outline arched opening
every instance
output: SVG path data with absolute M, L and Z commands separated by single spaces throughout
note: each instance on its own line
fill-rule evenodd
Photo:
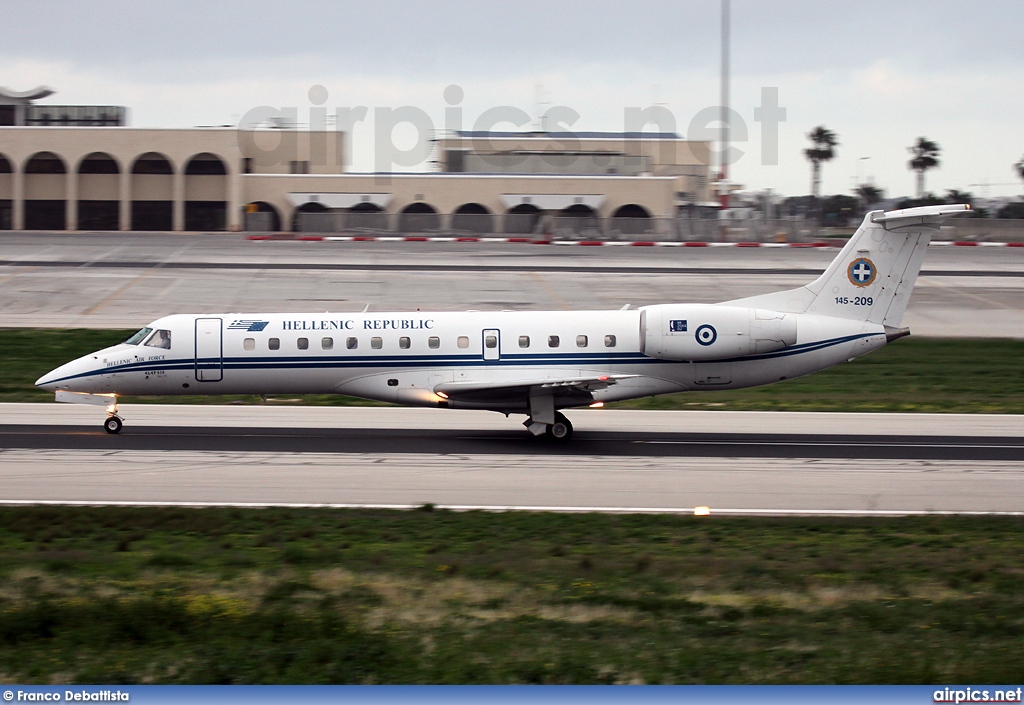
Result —
M 227 199 L 227 170 L 224 162 L 217 156 L 211 153 L 201 153 L 194 156 L 185 164 L 185 185 L 184 230 L 189 231 L 222 231 L 226 229 Z
M 88 155 L 78 164 L 78 207 L 77 230 L 118 231 L 120 218 L 119 181 L 120 167 L 110 154 L 96 152 Z
M 490 233 L 495 231 L 490 211 L 483 205 L 476 203 L 466 203 L 457 208 L 452 217 L 452 230 L 479 233 Z
M 508 210 L 504 217 L 503 229 L 505 233 L 519 233 L 526 234 L 535 232 L 541 218 L 542 212 L 539 208 L 531 204 L 520 204 Z
M 227 174 L 227 171 L 223 161 L 217 156 L 211 153 L 201 153 L 192 157 L 187 163 L 185 172 L 186 176 L 223 176 Z
M 620 207 L 614 212 L 613 217 L 616 218 L 651 218 L 650 213 L 642 206 L 635 204 L 628 204 Z
M 628 204 L 620 207 L 612 214 L 611 228 L 622 234 L 641 234 L 654 232 L 655 224 L 649 212 L 643 207 L 637 204 Z
M 4 155 L 0 153 L 0 230 L 10 230 L 13 226 L 13 168 L 9 159 Z
M 66 176 L 67 170 L 63 160 L 53 152 L 41 152 L 32 156 L 25 164 L 24 193 L 24 228 L 30 230 L 66 230 Z
M 346 230 L 367 230 L 382 231 L 387 229 L 388 216 L 381 207 L 371 202 L 365 201 L 352 206 L 345 215 Z
M 595 218 L 598 216 L 592 207 L 582 204 L 574 204 L 563 209 L 559 212 L 560 217 L 589 218 Z
M 277 232 L 281 230 L 281 223 L 280 216 L 277 210 L 272 204 L 262 201 L 246 204 L 244 211 L 244 230 L 255 232 Z
M 325 220 L 327 216 L 319 214 L 330 214 L 330 209 L 318 202 L 308 202 L 299 206 L 294 210 L 292 218 L 292 230 L 298 232 L 327 232 L 318 224 Z
M 554 228 L 558 237 L 568 237 L 581 236 L 585 238 L 597 238 L 601 236 L 600 227 L 600 221 L 596 211 L 591 207 L 581 203 L 576 203 L 561 210 L 555 220 Z
M 426 232 L 440 229 L 440 216 L 434 207 L 426 203 L 416 202 L 407 206 L 400 212 L 398 230 L 405 233 Z
M 169 160 L 159 153 L 149 152 L 139 156 L 132 165 L 131 174 L 131 229 L 138 231 L 169 231 L 173 229 L 173 169 Z

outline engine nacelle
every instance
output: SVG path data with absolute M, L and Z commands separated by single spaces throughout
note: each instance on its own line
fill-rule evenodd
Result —
M 680 361 L 698 361 L 721 360 L 779 350 L 795 344 L 797 339 L 797 325 L 796 316 L 768 310 L 704 304 L 671 304 L 641 307 L 641 349 L 646 355 L 660 359 Z

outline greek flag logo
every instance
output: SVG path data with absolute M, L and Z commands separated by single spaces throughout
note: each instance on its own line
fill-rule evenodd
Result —
M 866 287 L 871 285 L 876 277 L 877 269 L 871 260 L 864 258 L 859 258 L 850 263 L 848 270 L 848 278 L 851 283 L 859 287 Z
M 259 332 L 264 330 L 269 325 L 269 321 L 246 319 L 240 319 L 232 322 L 227 328 L 230 330 L 243 330 L 249 332 Z

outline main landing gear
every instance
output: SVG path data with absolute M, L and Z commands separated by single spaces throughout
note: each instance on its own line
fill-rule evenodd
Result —
M 534 436 L 544 436 L 548 439 L 555 442 L 564 443 L 569 441 L 573 434 L 573 426 L 567 417 L 560 412 L 554 414 L 553 423 L 547 424 L 536 421 L 532 418 L 528 419 L 523 423 Z
M 548 439 L 562 443 L 569 441 L 572 437 L 573 429 L 572 425 L 566 417 L 560 412 L 556 412 L 555 407 L 554 395 L 549 393 L 531 393 L 529 400 L 529 417 L 524 424 L 533 436 L 545 435 Z
M 566 442 L 571 439 L 573 432 L 573 428 L 569 419 L 559 412 L 555 416 L 555 423 L 547 426 L 546 433 L 547 437 L 555 441 Z

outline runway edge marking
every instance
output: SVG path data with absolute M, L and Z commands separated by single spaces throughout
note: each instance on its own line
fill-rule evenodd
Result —
M 0 506 L 64 506 L 87 507 L 166 507 L 201 508 L 284 508 L 307 509 L 372 509 L 406 511 L 420 509 L 428 503 L 410 504 L 342 503 L 243 502 L 192 502 L 109 500 L 0 500 Z M 934 516 L 1024 516 L 1024 511 L 940 510 L 873 510 L 738 508 L 711 508 L 712 516 L 856 516 L 873 517 Z M 454 505 L 429 503 L 435 510 L 463 512 L 469 511 L 504 512 L 599 513 L 620 514 L 693 514 L 696 507 L 672 508 L 545 506 L 525 505 Z

